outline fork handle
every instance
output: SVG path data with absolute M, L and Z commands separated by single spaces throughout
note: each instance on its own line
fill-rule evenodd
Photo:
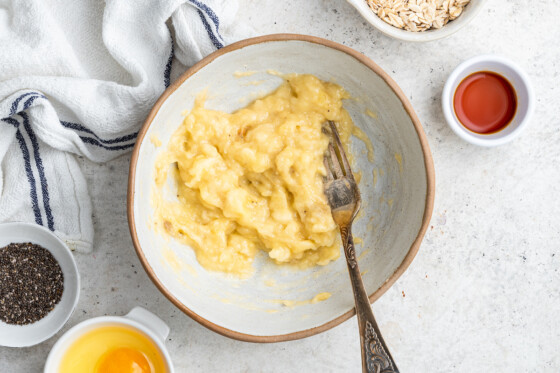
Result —
M 355 304 L 359 328 L 361 345 L 362 367 L 363 373 L 400 373 L 382 337 L 378 326 L 375 320 L 369 300 L 363 284 L 355 252 L 354 244 L 351 229 L 351 225 L 341 227 L 341 235 L 349 272 L 351 282 L 353 289 Z

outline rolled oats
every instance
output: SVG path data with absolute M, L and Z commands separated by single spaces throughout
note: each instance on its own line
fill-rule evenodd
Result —
M 461 15 L 465 6 L 471 1 L 469 0 L 366 0 L 369 6 L 378 17 L 389 24 L 400 29 L 417 32 L 433 29 L 438 29 Z

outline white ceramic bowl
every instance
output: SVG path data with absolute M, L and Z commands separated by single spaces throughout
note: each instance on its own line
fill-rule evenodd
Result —
M 17 347 L 25 347 L 34 345 L 44 341 L 51 337 L 65 325 L 75 308 L 79 299 L 80 287 L 80 280 L 76 264 L 72 253 L 64 243 L 49 230 L 39 225 L 14 222 L 0 224 L 0 247 L 4 247 L 11 243 L 17 243 L 30 242 L 41 246 L 50 251 L 59 264 L 64 276 L 64 288 L 61 300 L 49 314 L 37 322 L 23 326 L 6 324 L 0 320 L 0 346 Z
M 174 368 L 170 356 L 164 344 L 170 330 L 168 326 L 159 318 L 150 312 L 140 307 L 134 307 L 128 314 L 123 317 L 115 316 L 106 316 L 89 319 L 80 323 L 69 330 L 58 340 L 51 350 L 46 361 L 44 369 L 44 373 L 58 373 L 61 361 L 67 349 L 81 336 L 88 332 L 100 327 L 117 325 L 132 328 L 139 332 L 151 340 L 158 348 L 166 364 L 167 373 L 174 373 Z
M 254 342 L 275 342 L 305 337 L 329 329 L 354 315 L 354 302 L 344 257 L 326 266 L 300 271 L 273 264 L 262 255 L 256 259 L 255 272 L 251 278 L 244 280 L 205 270 L 199 265 L 191 248 L 154 232 L 151 225 L 153 213 L 150 198 L 154 182 L 154 162 L 182 121 L 184 111 L 192 108 L 196 94 L 208 88 L 207 107 L 230 112 L 245 106 L 252 100 L 270 92 L 284 81 L 266 70 L 273 70 L 283 73 L 311 73 L 324 80 L 337 82 L 355 98 L 344 102 L 355 123 L 371 138 L 375 151 L 375 162 L 369 163 L 363 142 L 354 139 L 350 147 L 356 159 L 355 171 L 363 172 L 360 186 L 363 201 L 362 212 L 353 227 L 364 282 L 372 302 L 389 288 L 404 271 L 415 256 L 431 216 L 434 194 L 434 173 L 432 159 L 423 130 L 406 97 L 393 80 L 369 58 L 347 47 L 327 40 L 301 35 L 270 35 L 239 42 L 219 50 L 191 68 L 168 89 L 157 102 L 140 133 L 132 158 L 129 177 L 128 212 L 129 224 L 134 245 L 145 269 L 158 288 L 178 307 L 194 319 L 213 330 L 229 337 Z M 293 308 L 282 305 L 283 301 L 307 302 L 321 292 L 333 293 L 329 299 L 315 304 L 303 303 Z M 234 77 L 235 72 L 254 72 L 251 76 Z M 150 139 L 158 137 L 163 145 L 157 148 Z
M 517 64 L 503 57 L 492 55 L 482 55 L 470 59 L 460 64 L 451 74 L 447 80 L 442 93 L 442 109 L 446 120 L 451 129 L 464 140 L 476 145 L 491 147 L 501 145 L 511 141 L 518 136 L 530 121 L 534 108 L 534 96 L 532 87 L 528 76 Z M 487 134 L 481 134 L 470 131 L 460 123 L 455 112 L 453 102 L 456 88 L 467 76 L 480 71 L 487 71 L 494 72 L 506 78 L 515 90 L 517 98 L 517 109 L 513 118 L 507 126 L 498 132 Z
M 355 7 L 362 16 L 373 26 L 386 35 L 403 41 L 420 42 L 432 41 L 446 37 L 456 32 L 470 22 L 482 10 L 485 0 L 473 0 L 464 8 L 463 13 L 456 19 L 447 24 L 440 29 L 435 29 L 422 32 L 413 32 L 399 29 L 387 23 L 377 16 L 369 7 L 366 0 L 347 0 L 351 5 Z

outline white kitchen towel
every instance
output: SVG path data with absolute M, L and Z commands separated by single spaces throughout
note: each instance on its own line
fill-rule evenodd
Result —
M 93 241 L 92 208 L 85 180 L 74 156 L 83 156 L 95 162 L 105 162 L 131 150 L 142 122 L 157 99 L 175 76 L 204 56 L 229 43 L 246 36 L 250 31 L 233 21 L 238 8 L 236 0 L 103 0 L 0 0 L 0 221 L 28 221 L 45 226 L 78 251 L 90 252 Z

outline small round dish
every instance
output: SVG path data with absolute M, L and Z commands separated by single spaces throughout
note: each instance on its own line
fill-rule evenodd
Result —
M 89 319 L 78 324 L 66 332 L 56 343 L 51 350 L 46 361 L 44 369 L 44 373 L 55 373 L 59 371 L 60 364 L 65 353 L 76 340 L 86 333 L 101 327 L 118 325 L 128 327 L 134 329 L 144 335 L 157 346 L 166 364 L 166 373 L 174 373 L 172 361 L 164 343 L 169 334 L 170 328 L 158 317 L 145 309 L 141 307 L 135 307 L 126 316 L 105 316 Z
M 26 325 L 11 325 L 0 321 L 0 346 L 13 347 L 26 347 L 38 344 L 50 338 L 62 328 L 68 320 L 77 305 L 80 291 L 80 280 L 78 270 L 72 254 L 67 246 L 49 230 L 39 225 L 17 222 L 0 224 L 0 247 L 4 247 L 11 243 L 30 242 L 41 246 L 50 251 L 59 264 L 64 276 L 64 290 L 60 301 L 51 312 L 42 319 L 34 323 Z
M 491 147 L 501 145 L 511 141 L 519 135 L 529 122 L 532 116 L 534 104 L 534 96 L 531 84 L 528 76 L 517 64 L 503 57 L 491 55 L 482 55 L 470 59 L 460 64 L 450 75 L 447 80 L 442 93 L 442 107 L 445 119 L 452 130 L 465 141 L 480 146 Z M 501 130 L 490 134 L 481 134 L 470 131 L 461 124 L 455 112 L 453 102 L 455 93 L 458 86 L 465 78 L 474 73 L 482 71 L 487 71 L 496 73 L 505 78 L 511 85 L 516 93 L 517 107 L 515 114 L 510 123 Z
M 482 9 L 484 4 L 484 0 L 473 0 L 464 8 L 463 13 L 456 19 L 439 29 L 434 29 L 422 32 L 415 32 L 399 29 L 387 23 L 377 16 L 369 7 L 366 0 L 347 0 L 371 25 L 386 35 L 403 41 L 418 42 L 425 42 L 440 39 L 451 35 L 469 23 Z

